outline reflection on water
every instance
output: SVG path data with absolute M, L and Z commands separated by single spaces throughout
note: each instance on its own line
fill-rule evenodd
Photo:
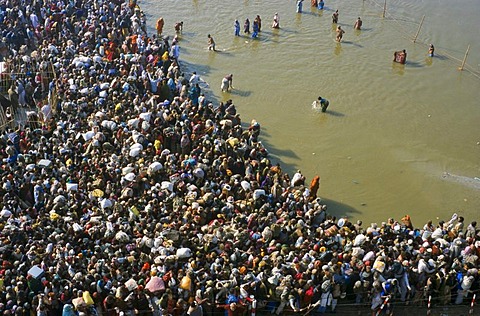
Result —
M 339 56 L 342 51 L 342 47 L 341 43 L 336 43 L 335 49 L 334 52 L 335 55 Z
M 404 75 L 405 71 L 405 67 L 407 67 L 403 64 L 401 64 L 396 62 L 392 62 L 392 69 L 394 74 L 399 75 Z
M 427 66 L 431 66 L 433 63 L 433 57 L 427 57 L 425 60 L 425 62 Z
M 141 3 L 153 17 L 149 21 L 151 31 L 157 16 L 165 17 L 167 31 L 173 31 L 174 21 L 185 21 L 181 42 L 181 55 L 187 74 L 194 69 L 212 85 L 205 91 L 218 100 L 233 98 L 245 123 L 255 118 L 262 125 L 263 141 L 269 148 L 274 161 L 281 161 L 284 170 L 291 172 L 299 168 L 310 179 L 317 174 L 321 176 L 322 183 L 319 194 L 330 204 L 329 210 L 336 214 L 378 222 L 392 216 L 398 219 L 406 213 L 413 215 L 414 222 L 420 224 L 437 216 L 448 219 L 454 210 L 464 215 L 467 221 L 473 218 L 480 207 L 480 195 L 475 186 L 467 186 L 457 181 L 445 181 L 441 176 L 444 172 L 472 179 L 480 176 L 480 106 L 480 81 L 467 72 L 458 72 L 467 44 L 472 45 L 468 61 L 472 65 L 480 65 L 480 40 L 477 32 L 464 32 L 465 28 L 475 30 L 480 8 L 473 0 L 462 2 L 462 6 L 453 7 L 446 0 L 413 2 L 402 0 L 389 5 L 387 18 L 382 18 L 382 8 L 369 1 L 352 2 L 339 0 L 327 12 L 308 7 L 304 2 L 304 14 L 296 14 L 294 3 L 274 1 L 244 1 L 236 4 L 214 1 L 157 1 L 149 0 Z M 257 13 L 262 16 L 262 31 L 256 41 L 246 36 L 233 37 L 233 21 L 237 19 L 242 22 L 248 17 L 252 22 Z M 219 84 L 226 73 L 235 74 L 235 89 L 231 94 L 221 95 Z M 343 43 L 334 42 L 336 25 L 331 20 L 332 9 L 340 12 L 339 23 L 346 32 Z M 331 101 L 327 113 L 312 111 L 311 104 L 320 95 Z M 405 48 L 408 53 L 407 65 L 392 63 L 393 51 Z M 213 54 L 206 49 L 206 34 L 212 34 L 222 52 Z M 428 12 L 416 44 L 411 41 L 424 12 Z M 438 56 L 427 58 L 427 43 L 435 44 Z M 272 17 L 278 10 L 281 29 L 271 29 Z M 360 31 L 353 29 L 353 24 L 359 15 L 365 27 Z

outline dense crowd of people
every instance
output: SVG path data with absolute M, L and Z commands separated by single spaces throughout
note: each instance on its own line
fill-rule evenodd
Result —
M 462 217 L 455 214 L 450 220 L 414 229 L 409 217 L 366 226 L 330 215 L 318 195 L 320 179 L 317 175 L 309 182 L 299 170 L 291 177 L 269 159 L 268 152 L 259 139 L 260 124 L 254 120 L 247 126 L 243 125 L 232 100 L 217 104 L 210 102 L 202 91 L 202 80 L 196 73 L 188 77 L 179 64 L 179 36 L 147 36 L 145 15 L 135 3 L 78 0 L 74 2 L 25 1 L 2 1 L 0 7 L 3 41 L 1 53 L 5 61 L 24 69 L 26 76 L 13 76 L 9 96 L 13 106 L 38 107 L 42 123 L 7 129 L 0 140 L 1 169 L 0 256 L 0 315 L 211 315 L 215 314 L 244 315 L 256 308 L 258 313 L 267 312 L 281 314 L 295 312 L 324 314 L 343 302 L 369 306 L 374 312 L 400 304 L 425 304 L 429 296 L 434 304 L 460 304 L 479 289 L 478 264 L 480 241 L 475 221 L 466 226 Z M 51 63 L 56 74 L 51 80 L 39 77 Z

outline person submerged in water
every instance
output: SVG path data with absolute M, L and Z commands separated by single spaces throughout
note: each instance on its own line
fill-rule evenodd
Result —
M 406 60 L 407 54 L 405 49 L 401 50 L 403 51 L 398 51 L 394 52 L 394 56 L 393 61 L 397 63 L 404 64 L 406 63 Z
M 323 98 L 320 96 L 319 95 L 318 99 L 313 102 L 312 107 L 315 109 L 321 109 L 322 112 L 326 112 L 327 109 L 329 105 L 329 101 L 328 100 Z

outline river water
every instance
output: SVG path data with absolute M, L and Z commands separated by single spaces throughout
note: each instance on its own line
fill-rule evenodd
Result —
M 147 15 L 150 33 L 154 32 L 155 20 L 162 15 L 165 21 L 164 34 L 174 35 L 173 24 L 178 21 L 184 21 L 184 29 L 180 37 L 180 59 L 188 75 L 195 70 L 210 84 L 204 91 L 218 102 L 232 99 L 246 124 L 255 118 L 262 126 L 262 141 L 268 148 L 274 161 L 279 161 L 284 169 L 292 175 L 299 168 L 309 181 L 317 174 L 321 177 L 320 195 L 327 204 L 331 213 L 368 222 L 380 222 L 410 214 L 415 225 L 421 225 L 428 220 L 449 219 L 453 212 L 457 212 L 469 221 L 477 219 L 480 208 L 480 39 L 479 25 L 480 7 L 478 0 L 466 0 L 455 6 L 448 0 L 387 1 L 386 18 L 382 17 L 384 2 L 364 1 L 327 0 L 323 12 L 310 7 L 310 1 L 304 1 L 302 14 L 297 15 L 295 1 L 232 1 L 145 0 L 138 2 Z M 238 19 L 242 27 L 246 17 L 252 21 L 257 14 L 262 17 L 262 31 L 255 41 L 246 36 L 234 37 L 233 22 Z M 335 43 L 335 30 L 330 16 L 339 9 L 339 23 L 346 32 L 342 43 Z M 220 92 L 220 80 L 228 73 L 234 73 L 234 89 L 231 94 Z M 311 103 L 320 95 L 331 101 L 327 114 L 312 110 Z M 407 65 L 392 64 L 393 51 L 407 49 Z M 212 34 L 217 44 L 217 52 L 207 51 L 207 34 Z M 270 27 L 274 12 L 279 13 L 281 30 L 274 30 Z M 469 71 L 458 71 L 468 45 L 471 45 L 466 67 Z M 437 57 L 427 58 L 427 43 L 435 44 Z M 363 21 L 363 29 L 355 32 L 353 25 L 359 15 Z M 420 28 L 416 44 L 412 39 Z M 420 29 L 423 14 L 425 18 Z

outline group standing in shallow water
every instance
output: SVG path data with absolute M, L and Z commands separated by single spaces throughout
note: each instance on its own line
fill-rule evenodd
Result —
M 244 34 L 251 35 L 252 38 L 257 38 L 262 26 L 261 22 L 261 18 L 260 15 L 256 15 L 256 16 L 253 21 L 252 28 L 252 33 L 250 32 L 250 28 L 251 24 L 250 19 L 246 18 L 244 23 L 243 30 Z M 240 24 L 237 18 L 234 22 L 234 35 L 236 36 L 240 36 Z

